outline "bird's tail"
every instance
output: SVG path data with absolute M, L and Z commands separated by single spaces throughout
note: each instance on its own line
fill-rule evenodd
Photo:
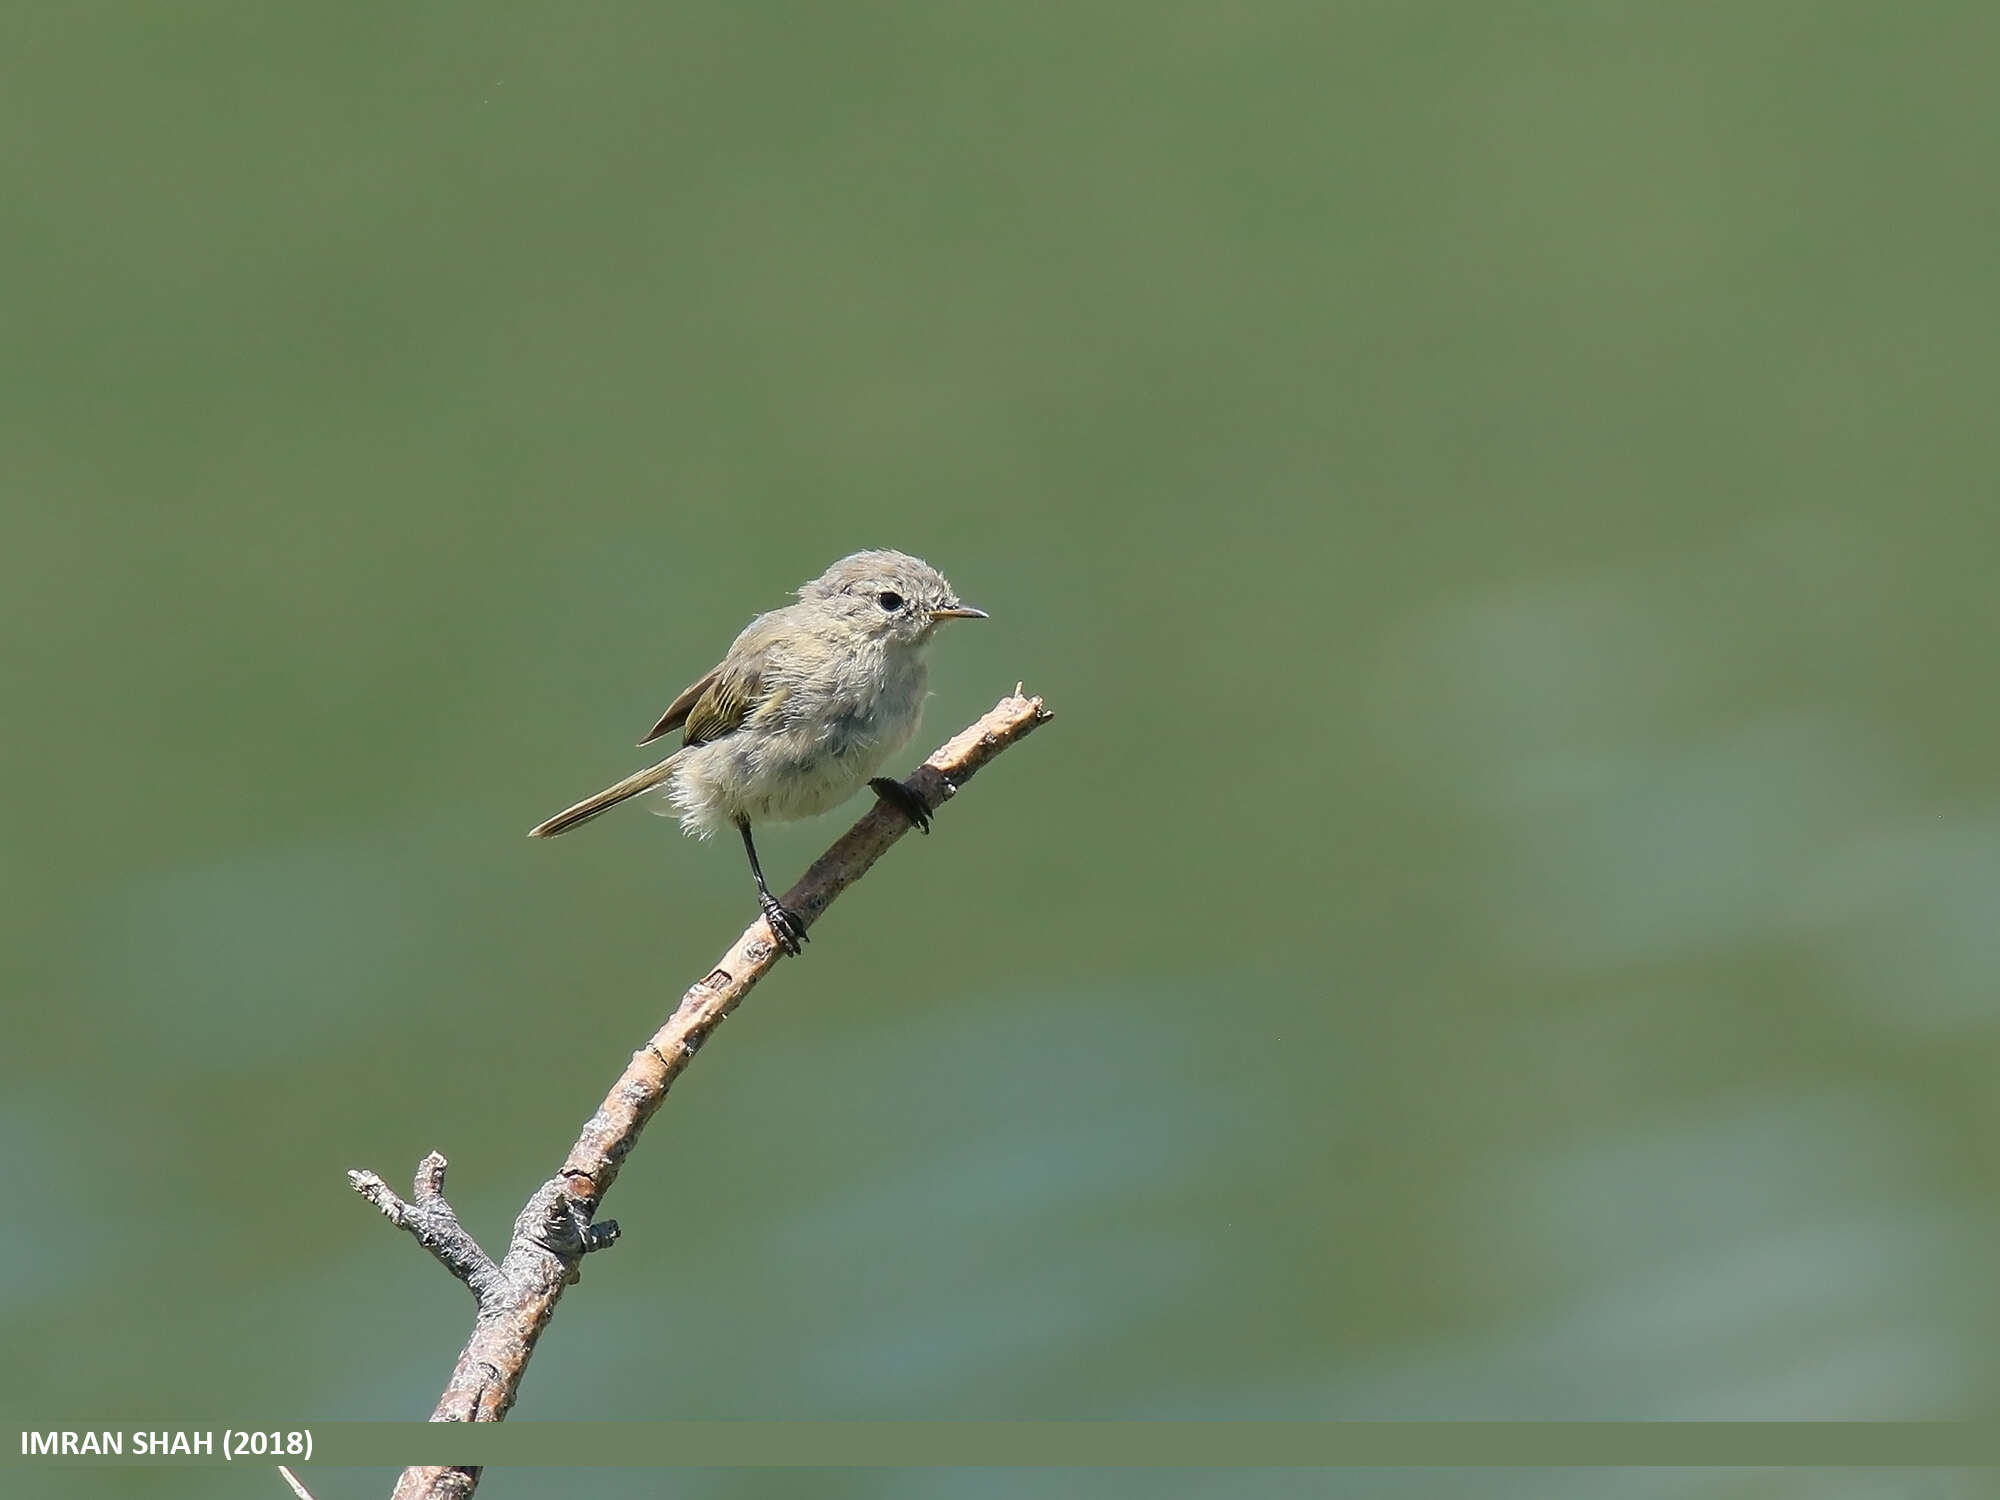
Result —
M 680 751 L 662 762 L 640 771 L 560 812 L 530 830 L 528 837 L 539 838 L 552 837 L 565 832 L 632 797 L 660 785 L 669 778 Z

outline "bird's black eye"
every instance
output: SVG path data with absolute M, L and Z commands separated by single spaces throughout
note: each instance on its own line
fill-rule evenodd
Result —
M 894 612 L 902 608 L 905 601 L 901 595 L 891 590 L 886 590 L 878 594 L 877 601 L 881 608 L 889 612 Z

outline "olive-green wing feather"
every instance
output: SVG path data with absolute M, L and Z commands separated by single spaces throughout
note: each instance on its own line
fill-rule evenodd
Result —
M 692 708 L 687 718 L 684 743 L 689 746 L 699 745 L 727 735 L 741 726 L 755 702 L 761 685 L 761 677 L 753 667 L 750 671 L 736 670 L 720 673 Z
M 773 687 L 767 679 L 764 659 L 744 661 L 731 659 L 693 707 L 686 720 L 684 746 L 691 747 L 718 739 L 739 729 L 753 713 L 775 709 L 783 701 L 788 689 L 781 686 Z
M 722 664 L 687 689 L 672 704 L 648 737 L 649 741 L 677 727 L 685 726 L 684 746 L 691 747 L 712 741 L 738 730 L 753 713 L 774 709 L 783 702 L 787 689 L 780 684 L 787 675 L 782 668 L 788 649 L 786 611 L 776 611 L 758 618 L 736 640 Z
M 683 691 L 669 706 L 658 721 L 640 743 L 643 747 L 685 723 L 699 700 L 717 682 L 723 668 L 717 667 Z

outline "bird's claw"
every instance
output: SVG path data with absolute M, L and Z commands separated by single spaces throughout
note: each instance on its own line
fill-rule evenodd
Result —
M 772 896 L 760 895 L 760 908 L 780 948 L 788 955 L 794 957 L 801 956 L 803 945 L 810 940 L 804 922 L 797 914 L 786 908 Z
M 928 834 L 931 820 L 931 810 L 923 796 L 902 782 L 886 777 L 871 778 L 869 784 L 880 799 L 896 807 L 921 833 Z

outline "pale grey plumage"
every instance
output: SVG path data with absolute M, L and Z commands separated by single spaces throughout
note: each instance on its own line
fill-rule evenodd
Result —
M 732 824 L 743 830 L 756 872 L 750 824 L 805 818 L 830 809 L 869 782 L 888 757 L 905 746 L 917 727 L 926 693 L 925 647 L 940 620 L 984 615 L 960 603 L 946 578 L 919 558 L 893 551 L 863 551 L 842 559 L 798 590 L 798 602 L 759 616 L 738 636 L 722 663 L 679 696 L 654 727 L 646 742 L 685 725 L 684 746 L 666 759 L 559 813 L 531 831 L 531 837 L 553 837 L 640 793 L 659 787 L 685 831 L 701 838 Z

